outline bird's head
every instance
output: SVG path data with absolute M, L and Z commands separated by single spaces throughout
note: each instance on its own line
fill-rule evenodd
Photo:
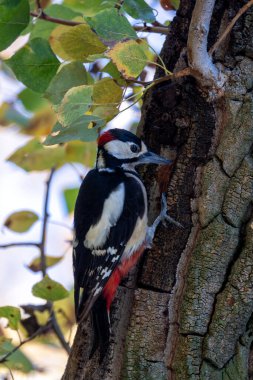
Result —
M 116 128 L 107 131 L 100 135 L 98 142 L 97 169 L 123 167 L 130 169 L 134 169 L 136 165 L 145 164 L 169 164 L 172 162 L 148 150 L 144 142 L 132 133 L 126 130 Z

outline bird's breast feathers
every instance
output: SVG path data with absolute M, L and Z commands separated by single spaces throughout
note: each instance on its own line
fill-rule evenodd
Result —
M 125 188 L 124 183 L 120 183 L 104 202 L 102 214 L 100 220 L 96 224 L 91 226 L 88 231 L 85 237 L 84 246 L 90 249 L 94 249 L 102 247 L 106 241 L 109 234 L 110 230 L 117 222 L 119 218 L 122 213 L 124 204 L 125 196 Z M 96 249 L 93 254 L 96 254 Z
M 104 202 L 102 213 L 98 222 L 90 226 L 85 236 L 84 244 L 85 248 L 89 248 L 94 256 L 104 255 L 108 254 L 108 250 L 104 246 L 110 234 L 111 228 L 117 225 L 120 218 L 124 217 L 125 222 L 127 223 L 127 216 L 124 215 L 125 211 L 125 202 L 128 202 L 128 211 L 131 206 L 128 197 L 134 198 L 136 194 L 126 194 L 126 191 L 129 191 L 129 185 L 127 189 L 125 182 L 121 182 L 109 195 L 107 199 Z M 127 259 L 142 245 L 145 240 L 147 227 L 147 206 L 146 191 L 140 179 L 136 175 L 127 173 L 126 176 L 130 181 L 134 181 L 135 185 L 134 191 L 138 188 L 140 193 L 142 194 L 140 203 L 143 203 L 144 212 L 142 214 L 138 215 L 130 233 L 129 238 L 127 242 L 121 242 L 125 246 L 121 260 Z M 130 209 L 132 214 L 139 212 L 133 204 L 134 209 Z M 114 249 L 114 247 L 109 245 L 110 249 Z

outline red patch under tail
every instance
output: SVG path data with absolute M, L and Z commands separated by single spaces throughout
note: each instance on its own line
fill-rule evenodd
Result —
M 134 267 L 145 249 L 145 244 L 143 244 L 131 257 L 123 262 L 115 269 L 107 283 L 103 291 L 103 295 L 106 300 L 106 305 L 108 311 L 115 296 L 116 291 L 119 285 L 121 280 L 125 277 L 132 267 Z

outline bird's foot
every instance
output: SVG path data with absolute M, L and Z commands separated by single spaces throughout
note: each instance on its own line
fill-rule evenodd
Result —
M 152 246 L 153 241 L 155 233 L 159 224 L 161 223 L 165 224 L 167 222 L 171 223 L 175 225 L 180 228 L 184 228 L 182 224 L 175 220 L 167 214 L 168 210 L 167 206 L 167 202 L 165 193 L 162 193 L 161 205 L 161 209 L 160 213 L 153 223 L 152 226 L 148 227 L 146 239 L 147 248 L 151 248 Z

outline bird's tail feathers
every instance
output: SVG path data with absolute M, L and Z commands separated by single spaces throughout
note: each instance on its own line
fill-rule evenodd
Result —
M 100 353 L 100 362 L 102 362 L 107 351 L 109 345 L 110 331 L 110 320 L 109 313 L 106 306 L 106 302 L 105 298 L 101 295 L 97 300 L 94 305 L 91 313 L 92 317 L 93 333 L 93 340 L 92 347 L 89 358 L 91 359 L 95 352 L 99 349 Z

